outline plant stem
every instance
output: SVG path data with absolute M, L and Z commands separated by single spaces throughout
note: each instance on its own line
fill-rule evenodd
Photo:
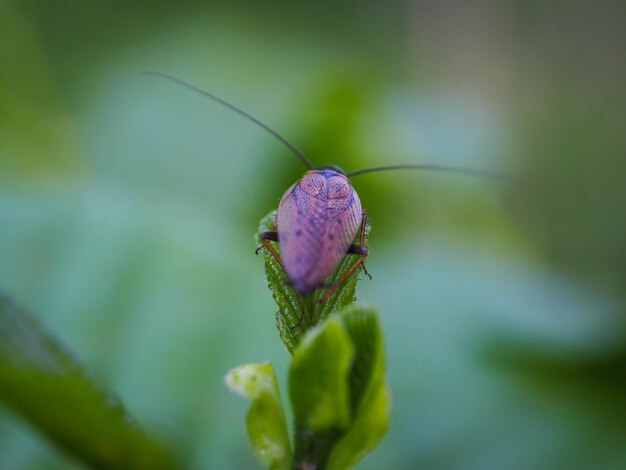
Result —
M 295 432 L 296 440 L 295 445 L 294 466 L 294 470 L 320 470 L 325 468 L 328 458 L 333 447 L 340 435 L 340 432 L 334 430 L 324 434 L 316 433 L 305 427 L 297 427 Z

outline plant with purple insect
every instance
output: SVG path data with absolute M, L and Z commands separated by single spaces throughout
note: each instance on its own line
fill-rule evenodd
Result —
M 257 241 L 260 249 L 264 248 L 268 284 L 278 306 L 277 323 L 281 338 L 293 357 L 289 374 L 289 395 L 295 419 L 295 450 L 293 458 L 273 370 L 269 364 L 252 364 L 233 369 L 225 379 L 230 388 L 253 400 L 247 421 L 250 440 L 258 459 L 272 468 L 347 468 L 353 466 L 385 433 L 388 422 L 389 397 L 383 378 L 382 336 L 375 309 L 352 306 L 357 281 L 367 255 L 367 216 L 348 178 L 366 173 L 401 169 L 445 171 L 498 179 L 503 177 L 488 172 L 435 165 L 413 164 L 372 167 L 346 173 L 336 165 L 315 167 L 309 159 L 285 138 L 253 116 L 224 100 L 182 80 L 159 72 L 145 72 L 178 84 L 228 108 L 266 131 L 291 151 L 309 170 L 284 193 L 277 211 L 262 219 Z
M 371 307 L 354 306 L 355 290 L 361 270 L 350 270 L 356 256 L 346 255 L 323 285 L 308 295 L 302 296 L 293 286 L 279 261 L 270 250 L 264 250 L 266 272 L 268 285 L 277 304 L 276 322 L 280 336 L 292 356 L 288 379 L 289 396 L 294 418 L 293 450 L 273 368 L 269 363 L 248 364 L 232 369 L 226 377 L 228 387 L 252 401 L 247 416 L 248 434 L 253 451 L 259 461 L 271 468 L 323 469 L 340 469 L 352 467 L 381 440 L 389 425 L 390 395 L 384 377 L 384 360 L 382 335 L 376 311 Z M 276 213 L 272 212 L 261 221 L 257 242 L 262 243 L 261 234 L 275 230 Z M 328 290 L 340 280 L 340 284 L 327 296 Z M 366 226 L 365 243 L 369 231 Z

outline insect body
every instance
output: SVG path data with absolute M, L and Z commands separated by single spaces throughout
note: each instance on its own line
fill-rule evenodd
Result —
M 349 182 L 343 171 L 335 167 L 324 167 L 309 171 L 286 191 L 280 202 L 277 213 L 277 232 L 267 232 L 261 235 L 264 240 L 279 241 L 283 267 L 297 292 L 302 295 L 307 295 L 320 287 L 348 252 L 361 255 L 361 261 L 367 254 L 367 249 L 361 245 L 351 245 L 360 227 L 364 231 L 365 217 L 358 195 Z
M 309 159 L 278 133 L 254 117 L 222 99 L 179 79 L 157 72 L 145 72 L 177 83 L 225 106 L 248 119 L 268 132 L 293 152 L 309 169 L 302 178 L 291 186 L 282 197 L 277 214 L 276 231 L 262 233 L 263 246 L 279 261 L 296 291 L 302 296 L 307 296 L 322 286 L 346 254 L 360 255 L 358 259 L 317 301 L 322 302 L 358 267 L 365 269 L 363 264 L 369 250 L 363 246 L 367 214 L 362 209 L 358 195 L 347 179 L 352 176 L 375 171 L 403 169 L 437 170 L 498 179 L 508 179 L 500 175 L 471 169 L 415 164 L 374 167 L 345 173 L 339 167 L 329 166 L 315 168 Z M 280 254 L 275 251 L 269 241 L 279 242 Z M 360 228 L 360 244 L 352 244 Z

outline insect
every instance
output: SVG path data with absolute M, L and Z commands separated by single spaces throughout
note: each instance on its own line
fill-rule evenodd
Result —
M 143 72 L 172 81 L 204 96 L 226 107 L 251 121 L 269 133 L 284 145 L 307 166 L 308 171 L 284 193 L 277 210 L 276 231 L 261 233 L 263 244 L 257 249 L 266 248 L 282 266 L 294 288 L 302 296 L 308 296 L 324 285 L 327 279 L 347 254 L 358 255 L 357 259 L 340 278 L 327 288 L 326 292 L 319 298 L 318 303 L 324 302 L 356 269 L 361 268 L 368 275 L 364 263 L 369 250 L 363 245 L 367 220 L 367 215 L 349 178 L 361 174 L 380 171 L 406 169 L 454 172 L 474 176 L 500 179 L 507 178 L 497 174 L 478 170 L 434 165 L 413 164 L 372 167 L 346 173 L 338 166 L 327 166 L 315 167 L 305 155 L 278 133 L 254 117 L 220 98 L 177 78 L 158 72 Z M 269 241 L 279 242 L 280 254 L 273 247 Z M 352 244 L 358 233 L 360 244 Z
M 282 265 L 297 292 L 303 296 L 309 295 L 320 287 L 335 269 L 342 258 L 348 254 L 358 255 L 358 259 L 327 291 L 317 302 L 322 302 L 360 266 L 364 266 L 364 261 L 368 254 L 368 250 L 364 245 L 365 230 L 367 217 L 361 205 L 358 195 L 341 168 L 333 166 L 326 166 L 309 170 L 285 192 L 278 206 L 276 221 L 277 230 L 273 232 L 262 232 L 261 237 L 264 245 Z M 276 253 L 269 243 L 269 240 L 279 242 L 281 254 Z M 359 244 L 352 243 L 360 230 Z

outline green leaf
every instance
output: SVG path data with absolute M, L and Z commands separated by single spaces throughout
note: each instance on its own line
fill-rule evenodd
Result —
M 314 463 L 321 468 L 325 465 L 337 469 L 352 467 L 379 442 L 389 426 L 390 398 L 383 375 L 384 366 L 382 332 L 376 311 L 370 307 L 351 306 L 339 312 L 308 334 L 294 354 L 289 378 L 290 396 L 296 420 L 296 462 L 300 467 Z
M 277 325 L 280 336 L 288 350 L 292 353 L 299 343 L 305 331 L 304 325 L 311 320 L 309 311 L 309 319 L 300 320 L 302 315 L 302 299 L 290 285 L 288 278 L 281 265 L 268 250 L 264 250 L 266 278 L 273 297 L 279 309 L 276 315 Z M 262 244 L 261 233 L 267 231 L 275 231 L 276 225 L 276 211 L 272 211 L 261 220 L 256 238 L 259 246 Z M 278 243 L 270 242 L 274 248 L 278 249 Z
M 268 250 L 264 250 L 266 274 L 268 285 L 279 308 L 277 315 L 277 325 L 281 338 L 289 351 L 293 354 L 296 348 L 307 331 L 317 323 L 326 319 L 333 313 L 353 303 L 356 299 L 355 292 L 361 269 L 357 269 L 322 303 L 317 302 L 326 292 L 328 288 L 321 288 L 309 297 L 302 297 L 291 287 L 290 282 L 281 265 Z M 346 255 L 341 261 L 335 271 L 327 280 L 327 285 L 333 285 L 359 258 L 355 255 Z M 276 231 L 276 211 L 272 211 L 261 220 L 258 233 L 256 239 L 258 246 L 262 245 L 261 233 L 265 231 Z M 279 244 L 275 242 L 268 242 L 276 251 L 280 252 Z M 370 228 L 368 224 L 365 231 L 365 243 L 366 247 Z M 359 242 L 358 233 L 355 242 Z
M 243 365 L 229 371 L 225 379 L 226 383 L 231 390 L 252 401 L 247 416 L 247 426 L 249 439 L 256 458 L 262 463 L 272 469 L 289 469 L 291 465 L 291 451 L 286 422 L 273 369 L 270 363 L 261 363 Z
M 331 452 L 327 468 L 340 469 L 352 467 L 370 450 L 377 444 L 384 435 L 389 425 L 390 403 L 390 395 L 383 376 L 384 368 L 382 333 L 379 320 L 375 309 L 371 307 L 363 307 L 351 306 L 338 313 L 336 318 L 341 321 L 349 335 L 355 350 L 355 358 L 350 373 L 350 388 L 353 419 L 348 430 L 338 441 Z
M 341 437 L 332 450 L 327 465 L 328 470 L 339 470 L 353 467 L 364 457 L 366 453 L 375 447 L 388 430 L 391 398 L 387 384 L 383 378 L 379 377 L 377 381 L 370 388 L 356 411 L 354 419 L 348 431 Z
M 336 317 L 341 320 L 350 338 L 355 349 L 355 359 L 350 374 L 350 380 L 351 402 L 353 409 L 357 408 L 364 397 L 374 385 L 382 375 L 384 366 L 382 335 L 380 324 L 375 309 L 371 307 L 359 307 L 353 305 L 341 311 Z
M 297 428 L 304 426 L 316 432 L 325 432 L 335 429 L 344 429 L 350 420 L 350 405 L 349 374 L 354 354 L 353 348 L 348 335 L 340 322 L 329 320 L 319 328 L 312 330 L 294 354 L 289 374 L 289 392 Z
M 91 378 L 80 363 L 72 356 L 26 312 L 16 306 L 5 296 L 0 293 L 0 399 L 7 405 L 37 428 L 59 447 L 93 467 L 138 469 L 149 468 L 162 469 L 174 467 L 174 459 L 163 446 L 145 433 L 135 424 L 117 398 L 105 390 Z

